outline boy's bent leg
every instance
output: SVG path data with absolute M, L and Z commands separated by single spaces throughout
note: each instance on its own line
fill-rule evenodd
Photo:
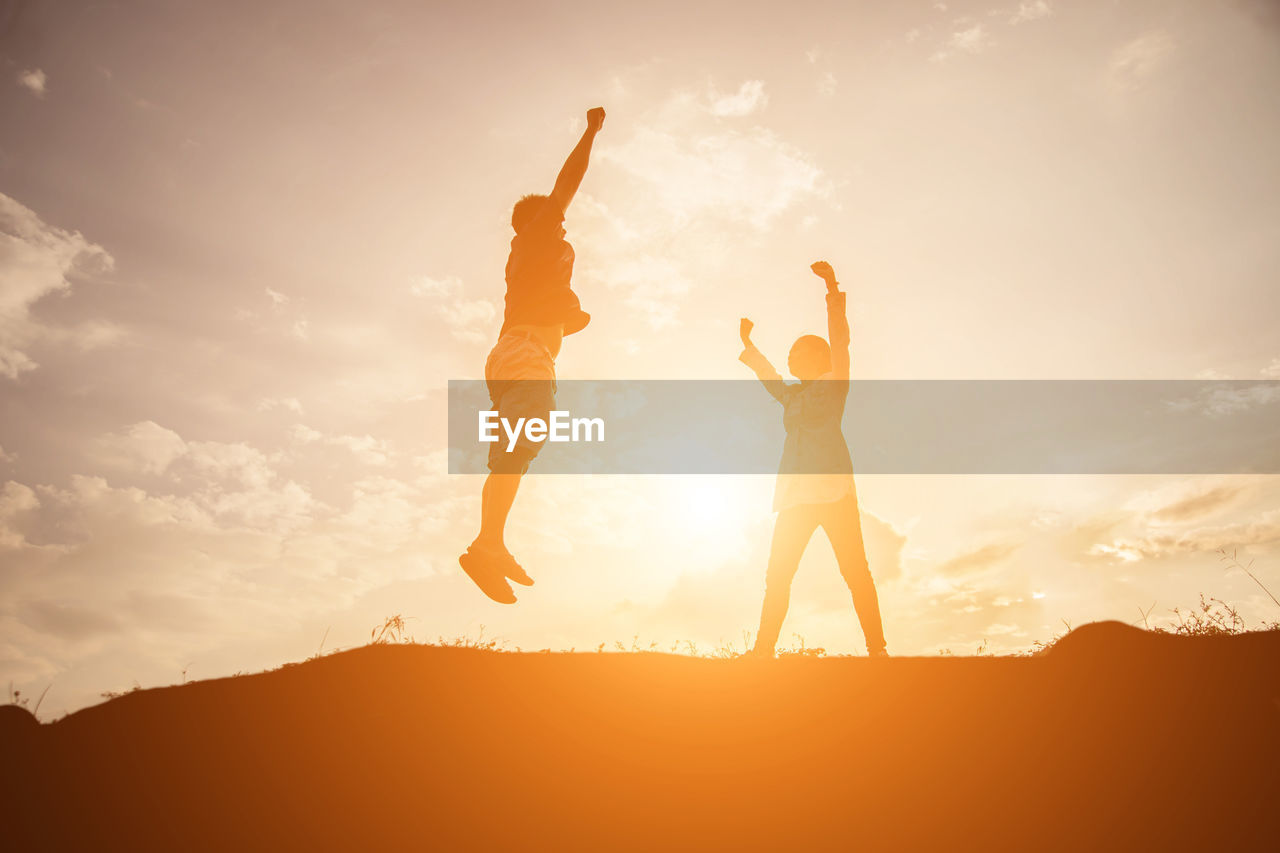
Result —
M 864 634 L 869 655 L 882 656 L 887 651 L 877 593 L 867 560 L 856 498 L 850 497 L 831 505 L 824 517 L 823 524 L 833 548 L 841 574 L 850 590 L 855 611 Z
M 753 651 L 758 654 L 773 654 L 789 606 L 790 588 L 804 550 L 817 526 L 818 519 L 808 507 L 800 506 L 783 510 L 778 514 L 773 535 L 766 579 L 766 588 L 759 627 Z

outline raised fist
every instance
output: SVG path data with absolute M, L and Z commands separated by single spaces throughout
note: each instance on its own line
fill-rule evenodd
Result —
M 753 322 L 746 318 L 741 318 L 740 323 L 740 337 L 745 346 L 750 344 L 749 338 L 754 326 Z
M 826 282 L 830 283 L 835 280 L 835 274 L 833 269 L 829 263 L 825 261 L 817 261 L 811 265 L 811 270 Z
M 605 119 L 605 111 L 603 107 L 597 107 L 589 110 L 587 114 L 587 121 L 588 129 L 594 132 L 601 130 Z

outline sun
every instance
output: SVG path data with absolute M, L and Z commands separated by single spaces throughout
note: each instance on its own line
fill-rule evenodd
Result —
M 723 549 L 727 543 L 739 543 L 744 539 L 748 528 L 770 513 L 770 498 L 768 491 L 749 486 L 753 478 L 705 476 L 671 478 L 666 485 L 666 503 L 669 529 L 672 534 L 692 546 L 704 543 L 709 547 Z

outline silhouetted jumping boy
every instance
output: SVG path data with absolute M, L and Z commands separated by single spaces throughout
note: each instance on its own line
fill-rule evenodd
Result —
M 833 549 L 842 575 L 850 590 L 871 657 L 887 656 L 876 589 L 866 559 L 850 456 L 841 426 L 850 380 L 849 329 L 846 314 L 846 299 L 829 264 L 819 260 L 810 269 L 825 281 L 830 344 L 816 335 L 803 335 L 791 346 L 787 365 L 800 384 L 787 384 L 749 338 L 754 323 L 743 317 L 739 333 L 745 348 L 739 359 L 754 371 L 767 390 L 782 404 L 786 438 L 772 508 L 778 513 L 771 546 L 760 625 L 751 656 L 772 657 L 789 604 L 790 588 L 802 555 L 817 527 L 824 527 Z
M 486 362 L 485 375 L 492 404 L 502 418 L 516 424 L 518 418 L 548 418 L 555 405 L 555 362 L 564 336 L 583 330 L 591 316 L 582 310 L 570 282 L 575 257 L 573 248 L 564 238 L 563 218 L 585 175 L 594 138 L 603 126 L 605 109 L 596 107 L 587 113 L 587 128 L 560 171 L 550 196 L 526 195 L 514 205 L 511 222 L 515 235 L 506 267 L 505 317 L 499 337 Z M 488 465 L 490 471 L 482 491 L 481 531 L 459 560 L 461 567 L 490 599 L 506 604 L 517 601 L 507 579 L 529 586 L 534 582 L 508 551 L 504 542 L 505 524 L 522 477 L 542 444 L 528 440 L 523 432 L 515 449 L 508 453 L 505 441 L 491 444 Z

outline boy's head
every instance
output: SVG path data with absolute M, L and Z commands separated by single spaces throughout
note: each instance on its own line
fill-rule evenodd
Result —
M 547 201 L 549 196 L 538 194 L 529 194 L 522 197 L 515 205 L 512 212 L 511 224 L 516 233 L 520 234 L 526 225 L 534 219 Z
M 804 380 L 815 379 L 831 371 L 831 355 L 830 348 L 826 340 L 817 335 L 804 335 L 797 339 L 791 348 L 788 358 L 788 369 L 797 379 Z

